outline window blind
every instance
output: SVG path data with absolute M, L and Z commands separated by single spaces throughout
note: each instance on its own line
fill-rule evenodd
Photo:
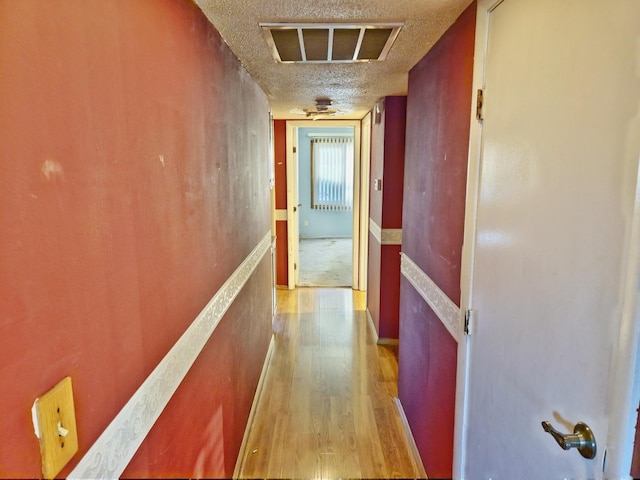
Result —
M 311 141 L 311 208 L 319 210 L 348 210 L 352 209 L 353 193 L 353 171 L 354 167 L 353 138 L 316 138 Z

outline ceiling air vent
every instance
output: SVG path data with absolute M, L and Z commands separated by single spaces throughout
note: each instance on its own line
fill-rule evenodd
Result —
M 402 26 L 398 23 L 388 24 L 321 24 L 305 23 L 301 24 L 285 23 L 260 23 L 262 31 L 275 59 L 282 63 L 343 63 L 372 61 L 385 59 Z

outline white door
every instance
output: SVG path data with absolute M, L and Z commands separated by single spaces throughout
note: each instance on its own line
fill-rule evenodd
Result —
M 359 215 L 360 221 L 355 217 L 354 230 L 359 226 L 359 242 L 354 241 L 354 253 L 353 258 L 357 259 L 358 269 L 354 268 L 353 279 L 353 287 L 361 291 L 365 291 L 367 286 L 368 250 L 369 224 L 369 187 L 371 152 L 371 111 L 363 118 L 362 123 L 361 132 L 362 140 L 360 168 L 359 197 Z M 354 196 L 358 190 L 354 189 Z
M 485 54 L 484 73 L 484 104 L 477 190 L 476 228 L 469 304 L 475 312 L 476 323 L 469 341 L 463 473 L 464 479 L 573 479 L 602 478 L 609 424 L 611 371 L 619 332 L 638 165 L 640 128 L 640 0 L 505 0 L 501 3 L 480 0 L 478 18 L 487 33 Z M 598 446 L 594 460 L 583 458 L 576 449 L 564 451 L 540 424 L 548 420 L 559 432 L 570 433 L 578 422 L 586 422 L 594 432 Z

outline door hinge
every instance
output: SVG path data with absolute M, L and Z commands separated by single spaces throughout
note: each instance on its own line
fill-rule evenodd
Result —
M 297 265 L 298 264 L 294 263 L 294 270 L 297 270 Z
M 479 122 L 483 120 L 483 92 L 482 88 L 477 90 L 476 109 L 476 118 Z
M 297 153 L 297 147 L 294 146 L 293 148 L 293 152 L 294 154 Z
M 471 309 L 466 309 L 464 316 L 464 335 L 472 335 L 473 331 L 475 327 L 475 311 Z

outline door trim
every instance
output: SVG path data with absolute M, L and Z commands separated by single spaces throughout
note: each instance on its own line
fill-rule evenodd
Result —
M 640 373 L 636 367 L 640 362 L 639 353 L 640 319 L 640 163 L 637 174 L 633 217 L 631 223 L 631 232 L 629 236 L 627 267 L 622 287 L 622 306 L 620 327 L 616 346 L 613 350 L 612 371 L 608 389 L 609 430 L 607 435 L 606 444 L 608 446 L 606 463 L 603 470 L 605 478 L 624 478 L 630 473 L 637 416 L 637 406 L 640 400 L 640 381 L 637 377 Z
M 484 89 L 485 79 L 484 71 L 488 40 L 489 13 L 504 0 L 478 0 L 477 8 L 472 91 L 472 103 L 470 113 L 470 124 L 465 213 L 462 255 L 461 256 L 461 288 L 460 309 L 463 311 L 472 309 L 473 277 L 473 268 L 475 255 L 477 213 L 480 185 L 480 172 L 482 145 L 482 121 L 476 118 L 476 93 L 478 89 Z M 466 430 L 468 411 L 468 378 L 470 351 L 472 347 L 469 336 L 461 336 L 458 343 L 454 431 L 453 478 L 462 478 L 465 470 L 467 434 Z M 459 325 L 459 330 L 463 331 L 463 325 Z
M 294 147 L 297 151 L 297 137 L 298 127 L 291 122 L 286 122 L 286 168 L 287 184 L 286 188 L 287 194 L 287 223 L 288 289 L 294 289 L 297 283 L 296 270 L 295 266 L 298 262 L 298 234 L 299 236 L 297 221 L 298 187 L 298 168 L 297 153 L 294 153 Z
M 359 267 L 358 276 L 357 289 L 361 291 L 366 291 L 367 287 L 368 263 L 369 202 L 370 188 L 369 189 L 370 168 L 371 146 L 371 111 L 362 119 L 361 126 L 361 144 L 360 167 L 360 217 L 359 226 L 360 242 L 358 254 L 358 263 Z M 354 282 L 354 290 L 357 284 Z

